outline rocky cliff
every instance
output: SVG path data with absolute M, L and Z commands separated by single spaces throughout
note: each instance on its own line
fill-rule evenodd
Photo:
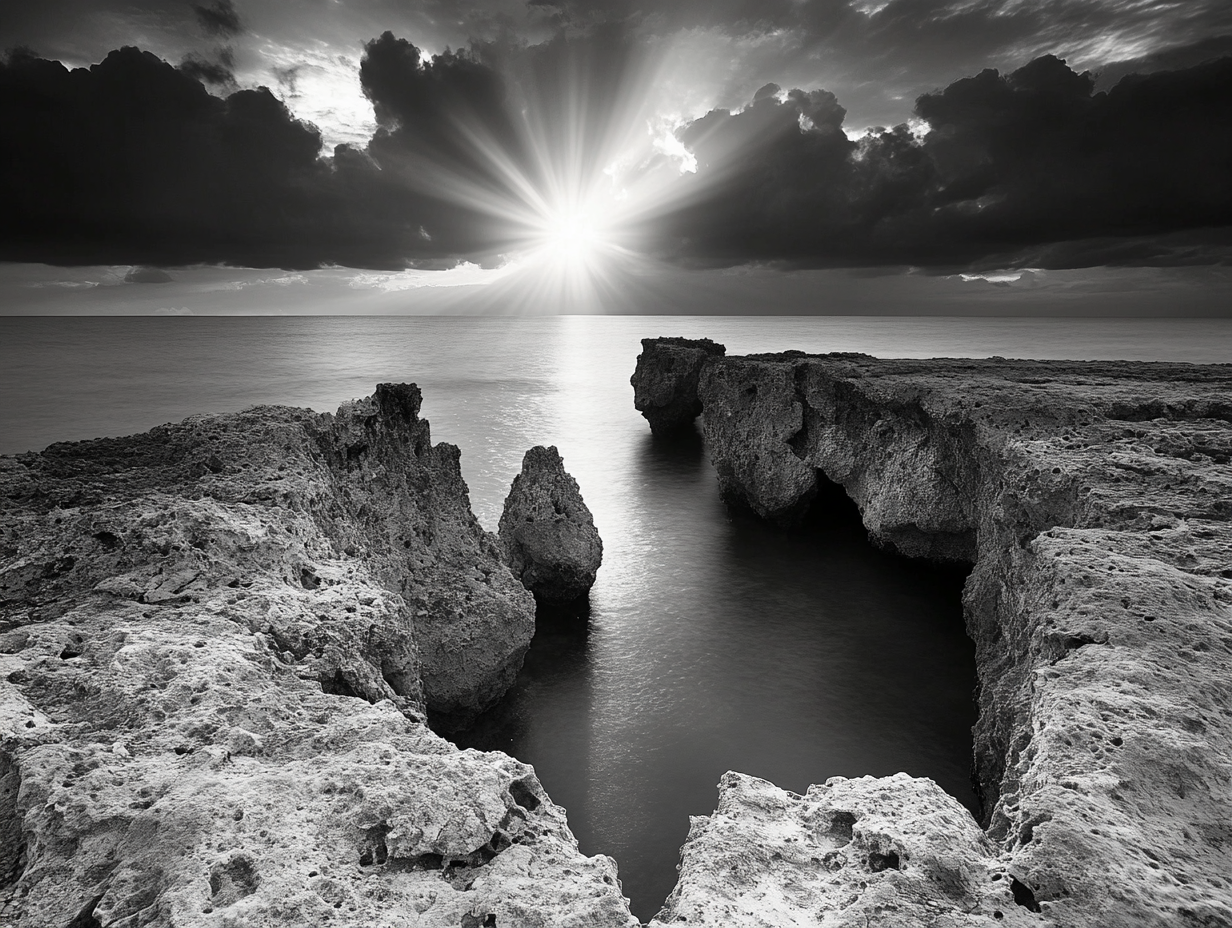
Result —
M 1165 364 L 947 360 L 883 361 L 863 356 L 790 354 L 707 359 L 698 377 L 705 433 L 725 499 L 786 525 L 808 510 L 821 480 L 837 481 L 857 503 L 873 540 L 903 554 L 974 564 L 963 598 L 968 629 L 977 646 L 979 720 L 975 733 L 975 774 L 985 807 L 982 841 L 960 837 L 967 825 L 932 823 L 909 808 L 918 781 L 836 782 L 801 799 L 725 781 L 720 811 L 691 835 L 671 915 L 687 902 L 689 925 L 1006 924 L 1006 919 L 1055 926 L 1232 925 L 1232 569 L 1232 367 Z M 701 890 L 738 841 L 752 854 L 800 833 L 794 847 L 839 844 L 824 822 L 849 815 L 853 837 L 841 857 L 799 852 L 787 878 L 781 858 L 746 869 L 721 892 Z M 738 913 L 772 892 L 785 913 L 766 923 Z M 918 842 L 944 851 L 948 864 L 918 872 Z M 884 836 L 871 858 L 856 838 L 872 821 Z M 757 814 L 740 815 L 739 803 L 758 793 Z M 711 836 L 724 827 L 732 837 L 721 854 Z
M 567 603 L 585 596 L 594 584 L 602 559 L 602 542 L 575 479 L 565 471 L 563 462 L 555 446 L 537 446 L 526 451 L 520 473 L 514 478 L 499 524 L 499 537 L 512 572 L 537 598 L 550 603 Z
M 585 858 L 530 768 L 502 754 L 459 751 L 426 727 L 426 714 L 445 726 L 460 723 L 499 697 L 515 676 L 533 632 L 534 601 L 500 561 L 498 543 L 472 516 L 455 447 L 431 443 L 415 386 L 381 385 L 373 397 L 346 405 L 334 416 L 267 406 L 232 415 L 196 417 L 137 436 L 52 446 L 41 453 L 0 459 L 0 923 L 24 926 L 450 926 L 633 925 L 610 858 Z

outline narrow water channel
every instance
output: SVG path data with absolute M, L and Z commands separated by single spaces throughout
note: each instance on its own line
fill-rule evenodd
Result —
M 505 699 L 456 740 L 464 747 L 503 750 L 533 765 L 552 798 L 564 806 L 584 852 L 613 855 L 635 914 L 644 921 L 654 915 L 675 883 L 677 858 L 692 816 L 712 812 L 720 774 L 734 768 L 798 792 L 831 776 L 889 775 L 900 771 L 931 777 L 971 808 L 975 802 L 969 781 L 974 671 L 973 647 L 964 632 L 959 601 L 964 574 L 888 554 L 869 544 L 855 507 L 837 488 L 803 529 L 787 533 L 724 509 L 699 433 L 667 443 L 643 435 L 636 458 L 637 479 L 628 482 L 631 521 L 641 526 L 639 543 L 610 553 L 587 608 L 539 612 L 538 631 L 517 684 Z

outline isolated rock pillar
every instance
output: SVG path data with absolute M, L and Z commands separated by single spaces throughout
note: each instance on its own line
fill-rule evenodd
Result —
M 507 561 L 513 573 L 539 600 L 556 603 L 573 601 L 588 594 L 602 560 L 602 544 L 590 511 L 583 500 L 577 482 L 565 471 L 562 459 L 554 446 L 535 446 L 525 454 L 521 473 L 514 478 L 499 525 L 499 535 Z

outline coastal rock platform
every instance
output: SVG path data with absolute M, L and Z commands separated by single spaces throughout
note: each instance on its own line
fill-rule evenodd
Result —
M 779 524 L 794 525 L 813 505 L 825 480 L 840 484 L 857 504 L 873 542 L 906 555 L 974 565 L 963 592 L 966 623 L 977 650 L 979 720 L 974 734 L 975 778 L 984 808 L 979 839 L 951 807 L 943 825 L 920 813 L 918 780 L 834 781 L 797 798 L 739 777 L 724 780 L 719 809 L 706 825 L 696 823 L 683 853 L 681 882 L 665 915 L 684 912 L 690 925 L 973 925 L 1014 923 L 1096 928 L 1232 925 L 1232 538 L 1232 367 L 1160 363 L 987 360 L 879 360 L 868 356 L 787 354 L 706 359 L 696 388 L 708 446 L 725 500 Z M 852 849 L 834 869 L 800 841 L 835 844 L 831 824 L 839 811 L 851 817 Z M 736 870 L 721 892 L 713 877 L 741 848 L 758 864 Z M 912 871 L 922 847 L 935 850 L 945 865 Z M 875 824 L 880 843 L 868 854 L 856 838 Z M 759 913 L 759 897 L 778 907 L 773 918 Z M 780 848 L 794 834 L 794 858 Z M 892 853 L 900 867 L 878 866 Z
M 534 600 L 501 562 L 498 542 L 472 516 L 456 447 L 431 442 L 415 385 L 381 385 L 371 397 L 344 405 L 335 416 L 277 406 L 196 418 L 134 436 L 51 446 L 43 452 L 0 459 L 0 925 L 45 928 L 136 928 L 140 926 L 448 926 L 634 926 L 611 859 L 585 856 L 530 768 L 503 754 L 460 751 L 425 724 L 457 725 L 497 699 L 513 681 L 534 630 Z
M 992 860 L 992 847 L 966 809 L 930 780 L 899 774 L 892 777 L 833 778 L 800 796 L 753 777 L 728 772 L 720 784 L 719 803 L 714 815 L 693 817 L 678 885 L 651 928 L 680 924 L 753 928 L 855 928 L 867 925 L 900 928 L 991 925 L 1028 926 L 1041 923 L 1015 904 L 1012 878 Z

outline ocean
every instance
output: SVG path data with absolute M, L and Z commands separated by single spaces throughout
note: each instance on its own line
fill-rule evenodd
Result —
M 780 317 L 563 316 L 518 318 L 406 317 L 0 318 L 0 454 L 39 449 L 52 442 L 131 433 L 200 412 L 227 412 L 255 404 L 286 404 L 326 411 L 387 381 L 418 382 L 435 440 L 458 444 L 474 510 L 486 529 L 495 530 L 510 482 L 531 445 L 555 444 L 579 484 L 605 544 L 604 561 L 586 611 L 545 616 L 515 690 L 457 741 L 464 746 L 504 750 L 533 765 L 552 798 L 564 806 L 584 852 L 613 855 L 636 915 L 647 920 L 671 890 L 690 816 L 712 812 L 718 779 L 728 768 L 759 776 L 798 792 L 829 777 L 905 773 L 930 777 L 973 808 L 969 777 L 974 676 L 973 649 L 962 628 L 961 575 L 880 552 L 867 543 L 855 512 L 788 534 L 725 511 L 700 434 L 656 442 L 633 406 L 629 381 L 643 336 L 713 337 L 734 354 L 775 350 L 860 351 L 886 357 L 986 356 L 1227 362 L 1232 359 L 1232 320 Z

